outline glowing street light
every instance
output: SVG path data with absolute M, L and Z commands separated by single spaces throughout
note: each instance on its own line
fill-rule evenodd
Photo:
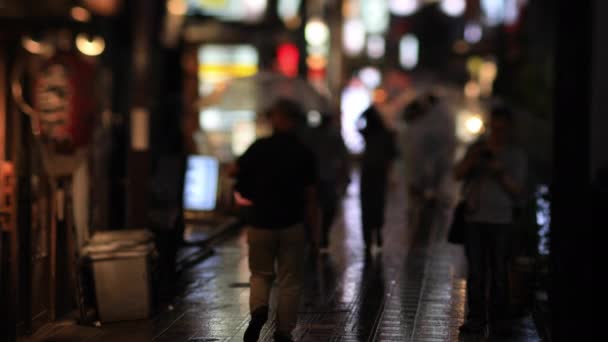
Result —
M 31 54 L 48 56 L 52 55 L 54 51 L 54 47 L 49 44 L 39 41 L 35 40 L 28 36 L 24 36 L 21 41 L 23 48 Z
M 70 14 L 73 19 L 80 22 L 87 22 L 90 20 L 91 16 L 90 12 L 84 8 L 79 6 L 75 6 L 70 10 Z
M 308 44 L 312 46 L 320 46 L 324 45 L 328 42 L 330 33 L 328 27 L 325 22 L 318 18 L 310 19 L 305 28 L 305 38 Z
M 480 116 L 476 115 L 471 115 L 473 116 L 468 117 L 465 122 L 465 126 L 468 132 L 472 134 L 477 135 L 481 132 L 484 126 L 483 120 L 482 120 Z
M 105 49 L 105 42 L 102 37 L 98 36 L 92 38 L 82 33 L 77 35 L 75 40 L 76 46 L 81 53 L 88 56 L 97 56 L 101 54 Z

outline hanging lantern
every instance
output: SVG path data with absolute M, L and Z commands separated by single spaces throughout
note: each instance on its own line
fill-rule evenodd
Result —
M 111 16 L 117 14 L 122 4 L 122 0 L 83 0 L 86 7 L 96 14 L 103 16 Z
M 58 54 L 47 61 L 35 77 L 33 88 L 34 107 L 37 113 L 37 117 L 43 142 L 51 143 L 62 146 L 79 148 L 88 144 L 91 138 L 94 121 L 94 114 L 95 108 L 93 87 L 95 83 L 93 65 L 79 58 L 75 54 Z

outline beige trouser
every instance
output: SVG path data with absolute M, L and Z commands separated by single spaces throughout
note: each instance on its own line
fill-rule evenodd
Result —
M 296 325 L 303 273 L 305 241 L 304 226 L 299 224 L 284 229 L 276 230 L 253 228 L 248 228 L 249 260 L 249 265 L 251 273 L 250 284 L 250 309 L 252 313 L 260 307 L 269 306 L 269 297 L 275 274 L 275 259 L 278 266 L 278 278 L 279 292 L 277 314 L 278 331 L 285 334 L 290 334 Z

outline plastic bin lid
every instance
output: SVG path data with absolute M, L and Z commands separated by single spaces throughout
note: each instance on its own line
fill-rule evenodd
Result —
M 145 254 L 154 249 L 154 235 L 150 232 L 146 230 L 126 230 L 122 231 L 111 231 L 97 232 L 83 249 L 83 254 L 92 257 L 96 254 L 102 253 L 106 254 L 111 253 L 125 252 Z
M 96 232 L 90 240 L 89 244 L 104 244 L 118 242 L 126 242 L 128 241 L 134 243 L 144 243 L 154 240 L 154 235 L 150 231 L 143 229 L 136 230 L 124 230 L 106 231 Z
M 106 249 L 102 249 L 94 247 L 85 247 L 85 253 L 90 259 L 94 261 L 122 259 L 136 258 L 154 256 L 156 255 L 156 251 L 153 243 L 148 243 L 146 244 L 141 244 L 134 247 L 128 248 L 122 248 L 110 250 Z

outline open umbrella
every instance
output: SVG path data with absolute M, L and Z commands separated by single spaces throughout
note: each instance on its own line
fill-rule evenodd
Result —
M 304 79 L 298 78 L 290 78 L 280 74 L 271 72 L 260 72 L 253 76 L 234 79 L 229 81 L 215 92 L 209 96 L 204 98 L 199 101 L 199 106 L 204 107 L 208 107 L 212 106 L 228 110 L 242 110 L 247 109 L 262 112 L 268 109 L 274 102 L 280 98 L 288 98 L 300 104 L 303 110 L 307 112 L 314 110 L 321 112 L 327 112 L 329 108 L 329 100 L 327 96 L 321 94 L 314 86 Z

